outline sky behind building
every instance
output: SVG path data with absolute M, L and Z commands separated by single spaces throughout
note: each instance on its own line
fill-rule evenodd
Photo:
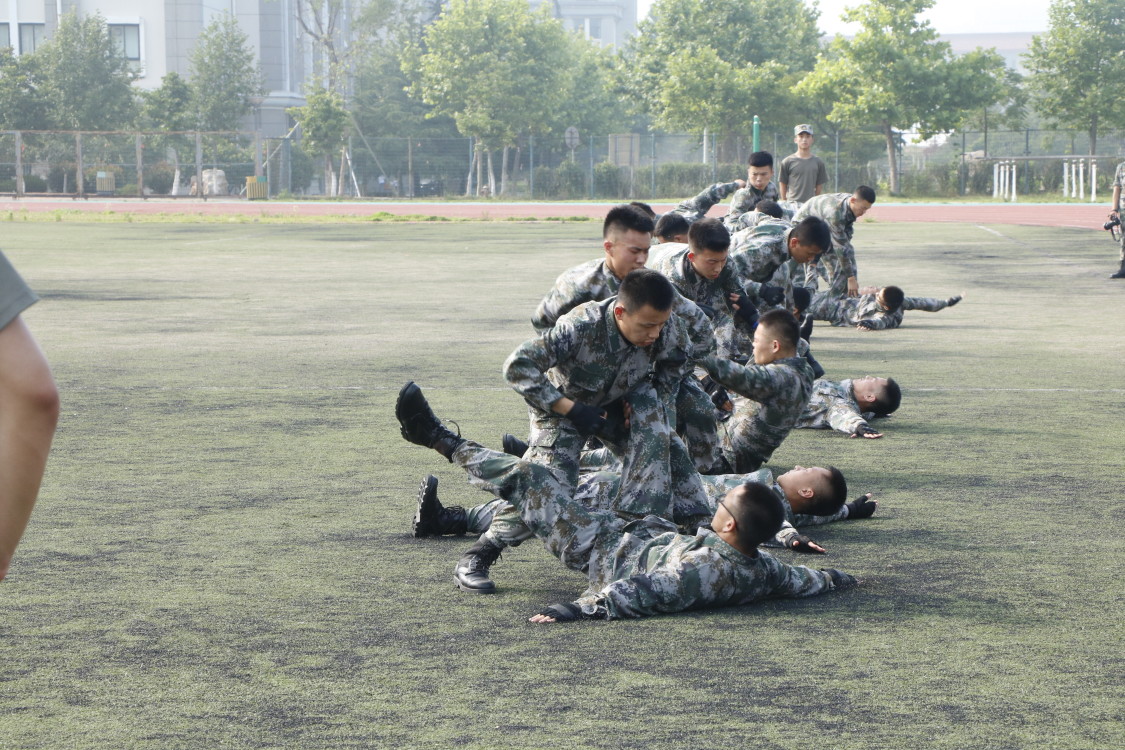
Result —
M 989 0 L 985 3 L 978 0 L 937 0 L 932 8 L 923 15 L 940 34 L 1015 32 L 1045 32 L 1048 27 L 1048 16 L 1049 0 Z M 820 0 L 820 29 L 829 36 L 837 33 L 850 34 L 856 30 L 839 19 L 845 8 L 859 4 L 863 0 Z M 652 0 L 638 0 L 638 20 L 644 17 L 653 3 Z

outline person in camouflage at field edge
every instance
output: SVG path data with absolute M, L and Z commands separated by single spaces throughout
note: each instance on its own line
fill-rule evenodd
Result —
M 654 270 L 638 269 L 627 274 L 616 297 L 583 305 L 560 318 L 552 329 L 518 347 L 504 363 L 505 379 L 527 401 L 530 420 L 530 446 L 526 458 L 548 466 L 573 493 L 578 481 L 580 451 L 588 438 L 594 435 L 622 459 L 625 478 L 615 509 L 640 516 L 650 513 L 687 521 L 706 512 L 706 501 L 691 459 L 674 429 L 676 400 L 682 379 L 690 374 L 695 349 L 683 320 L 671 313 L 676 294 L 670 282 Z M 462 590 L 488 594 L 496 589 L 487 572 L 505 546 L 518 543 L 532 535 L 513 509 L 497 513 L 489 530 L 462 558 L 455 570 L 455 579 Z
M 897 410 L 901 403 L 901 389 L 894 379 L 868 376 L 863 378 L 847 379 L 837 382 L 821 379 L 814 381 L 812 395 L 795 425 L 799 429 L 832 429 L 850 436 L 874 439 L 881 438 L 883 434 L 869 425 L 870 420 L 880 416 L 887 416 Z
M 840 193 L 818 195 L 804 203 L 792 218 L 795 223 L 809 216 L 819 217 L 830 226 L 832 241 L 832 251 L 824 254 L 816 264 L 810 264 L 806 270 L 805 286 L 816 289 L 818 274 L 826 280 L 829 294 L 837 297 L 858 295 L 859 291 L 855 253 L 852 243 L 855 221 L 866 213 L 876 201 L 875 191 L 867 186 L 859 186 L 852 194 Z
M 573 602 L 552 605 L 528 619 L 541 624 L 582 619 L 622 619 L 716 607 L 744 605 L 764 598 L 809 596 L 854 586 L 858 579 L 835 569 L 820 570 L 784 564 L 756 547 L 777 533 L 785 514 L 781 502 L 769 488 L 759 483 L 741 484 L 723 497 L 707 528 L 701 528 L 693 535 L 680 534 L 674 523 L 654 515 L 631 519 L 610 511 L 587 508 L 547 467 L 480 446 L 451 433 L 435 418 L 419 388 L 410 382 L 402 389 L 395 409 L 405 440 L 435 449 L 519 509 L 524 522 L 568 568 L 587 574 L 588 588 Z
M 743 473 L 755 470 L 764 464 L 789 433 L 805 406 L 811 393 L 814 376 L 813 368 L 807 359 L 798 354 L 799 329 L 793 316 L 788 310 L 773 310 L 762 316 L 754 335 L 753 343 L 754 365 L 745 365 L 715 357 L 706 358 L 702 364 L 715 381 L 742 398 L 735 400 L 734 414 L 723 426 L 720 437 L 727 473 Z
M 963 299 L 962 294 L 945 299 L 921 297 L 906 297 L 902 289 L 896 286 L 887 286 L 882 288 L 868 287 L 860 290 L 860 295 L 855 297 L 836 297 L 824 292 L 815 293 L 807 310 L 808 315 L 817 320 L 827 321 L 836 326 L 854 326 L 866 331 L 892 329 L 902 325 L 904 310 L 919 310 L 935 312 L 955 305 Z

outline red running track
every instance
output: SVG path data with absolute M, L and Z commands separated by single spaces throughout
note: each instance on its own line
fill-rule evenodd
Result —
M 18 212 L 82 211 L 143 214 L 230 215 L 283 217 L 358 216 L 386 213 L 397 215 L 487 220 L 564 218 L 577 217 L 601 218 L 613 203 L 606 202 L 574 203 L 436 202 L 423 201 L 407 202 L 251 201 L 236 199 L 108 199 L 9 198 L 0 200 L 0 210 Z M 1100 228 L 1108 213 L 1107 201 L 1094 204 L 935 204 L 877 204 L 865 217 L 879 222 L 956 222 Z M 653 203 L 653 208 L 659 212 L 673 209 L 672 203 Z M 725 204 L 712 209 L 712 216 L 725 214 Z

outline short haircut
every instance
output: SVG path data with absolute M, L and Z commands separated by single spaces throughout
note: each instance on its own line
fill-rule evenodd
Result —
M 641 268 L 629 272 L 621 283 L 617 297 L 618 301 L 628 313 L 633 313 L 647 305 L 658 311 L 666 311 L 671 308 L 675 293 L 671 282 L 664 276 L 653 269 Z
M 631 230 L 644 233 L 652 233 L 654 229 L 653 219 L 642 210 L 630 204 L 624 204 L 613 207 L 607 214 L 603 226 L 603 238 L 609 237 L 612 232 L 622 232 Z
M 645 213 L 655 221 L 657 215 L 652 207 L 647 203 L 639 201 L 631 201 L 628 205 L 638 208 Z
M 664 214 L 657 221 L 655 227 L 655 237 L 667 240 L 678 235 L 685 234 L 689 231 L 691 225 L 683 215 L 678 213 L 673 212 Z
M 882 290 L 883 301 L 889 312 L 893 312 L 897 310 L 902 306 L 905 296 L 903 290 L 896 286 L 885 286 Z
M 767 198 L 757 202 L 754 209 L 760 213 L 779 219 L 783 217 L 783 210 L 777 201 Z
M 753 550 L 760 544 L 774 537 L 781 528 L 785 515 L 781 501 L 773 491 L 761 482 L 748 482 L 739 486 L 734 493 L 728 493 L 729 500 L 724 497 L 724 505 L 735 520 L 739 545 L 747 550 Z
M 766 151 L 757 151 L 750 154 L 748 164 L 751 167 L 774 167 L 774 159 L 771 153 Z
M 807 216 L 794 226 L 793 234 L 800 244 L 818 248 L 822 253 L 827 251 L 831 244 L 831 229 L 823 219 L 815 216 Z
M 870 410 L 879 416 L 889 415 L 897 410 L 901 403 L 901 388 L 893 378 L 888 380 L 886 387 L 877 395 L 876 400 L 870 405 Z
M 730 232 L 719 219 L 711 218 L 702 218 L 691 225 L 688 234 L 689 245 L 693 251 L 701 252 L 705 251 L 726 253 L 729 249 L 730 243 Z
M 803 512 L 807 514 L 822 516 L 831 515 L 839 511 L 846 501 L 847 497 L 847 483 L 841 471 L 835 467 L 826 467 L 829 474 L 827 486 L 816 489 L 814 496 L 811 500 L 807 502 Z
M 876 203 L 876 194 L 874 189 L 865 185 L 861 185 L 854 190 L 853 195 L 871 204 Z
M 758 326 L 767 328 L 770 334 L 788 348 L 795 348 L 800 335 L 798 323 L 790 311 L 779 309 L 775 309 L 761 315 Z
M 793 292 L 794 306 L 799 312 L 803 313 L 808 307 L 811 302 L 812 293 L 807 287 L 793 286 Z

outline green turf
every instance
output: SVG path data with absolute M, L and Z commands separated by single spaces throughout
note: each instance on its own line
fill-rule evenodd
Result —
M 501 593 L 478 598 L 454 590 L 450 570 L 469 539 L 416 540 L 408 536 L 416 486 L 423 473 L 436 473 L 446 502 L 470 504 L 484 498 L 435 453 L 402 442 L 392 412 L 394 396 L 408 378 L 422 383 L 438 411 L 487 444 L 527 429 L 522 402 L 499 376 L 503 357 L 530 333 L 528 316 L 557 273 L 600 252 L 597 224 L 227 225 L 4 223 L 3 249 L 45 299 L 24 315 L 52 361 L 62 394 L 62 417 L 41 500 L 0 596 L 0 748 L 669 748 L 1115 748 L 1124 746 L 1122 498 L 1125 282 L 1108 280 L 1117 252 L 1098 230 L 865 223 L 856 228 L 861 283 L 897 283 L 915 295 L 968 294 L 961 306 L 940 313 L 908 312 L 903 329 L 875 333 L 817 327 L 813 349 L 832 377 L 891 374 L 904 385 L 904 402 L 878 442 L 798 431 L 775 453 L 773 467 L 831 463 L 843 469 L 854 493 L 873 490 L 881 503 L 875 518 L 814 529 L 831 556 L 782 558 L 845 569 L 866 580 L 857 590 L 818 598 L 628 622 L 533 626 L 524 619 L 544 604 L 576 596 L 583 583 L 532 542 L 509 551 L 493 570 Z

